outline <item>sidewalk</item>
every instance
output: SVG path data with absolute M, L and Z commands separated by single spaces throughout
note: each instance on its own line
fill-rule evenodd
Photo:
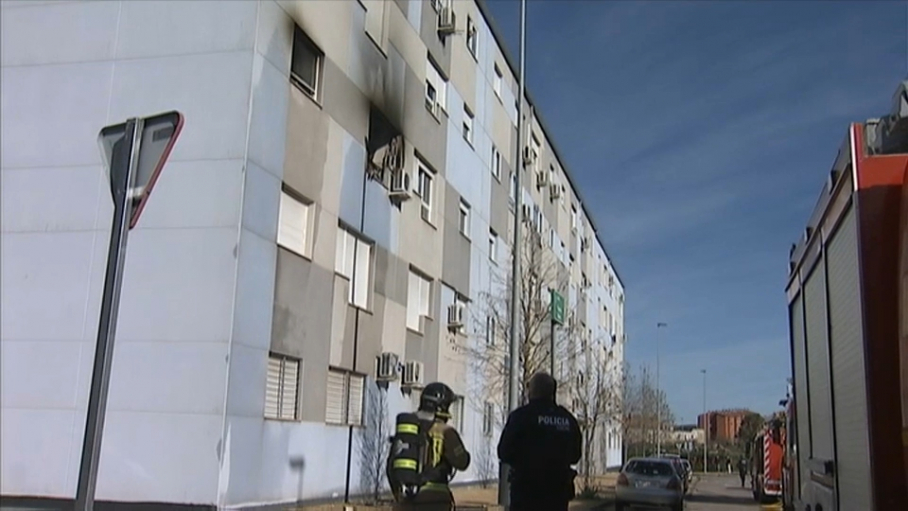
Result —
M 460 486 L 452 489 L 455 499 L 457 510 L 468 511 L 502 511 L 502 507 L 497 504 L 498 487 L 496 483 L 492 483 L 486 489 L 479 486 Z M 582 479 L 578 476 L 577 483 L 577 489 L 578 497 L 570 503 L 570 510 L 575 511 L 590 511 L 598 508 L 613 501 L 617 474 L 611 473 L 594 478 L 593 485 L 599 490 L 595 499 L 583 499 L 579 498 Z M 391 511 L 391 505 L 374 505 L 353 504 L 346 506 L 341 503 L 326 504 L 292 507 L 288 507 L 287 510 L 300 511 Z

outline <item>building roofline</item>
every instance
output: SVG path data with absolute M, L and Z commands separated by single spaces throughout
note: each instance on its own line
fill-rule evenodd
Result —
M 579 201 L 581 207 L 587 218 L 616 278 L 621 286 L 624 295 L 626 295 L 626 289 L 623 281 L 617 269 L 614 259 L 610 256 L 601 236 L 595 220 L 587 208 L 586 203 L 565 161 L 554 140 L 553 131 L 549 129 L 538 109 L 534 109 L 533 113 L 538 123 L 545 133 L 547 140 L 567 179 Z M 488 5 L 488 0 L 475 0 L 477 5 L 487 24 L 497 45 L 503 56 L 513 76 L 519 77 L 519 68 L 515 65 L 515 61 L 504 42 L 504 38 Z M 536 104 L 528 87 L 524 83 L 524 92 L 527 103 L 532 106 Z

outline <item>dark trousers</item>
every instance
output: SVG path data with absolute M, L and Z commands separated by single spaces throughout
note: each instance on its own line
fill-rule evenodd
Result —
M 454 511 L 454 500 L 451 491 L 423 490 L 418 493 L 413 499 L 406 499 L 397 503 L 393 507 L 394 511 Z
M 569 501 L 563 498 L 557 499 L 550 496 L 534 495 L 524 495 L 511 493 L 509 511 L 567 511 L 569 507 Z
M 746 476 L 744 472 L 739 473 L 739 474 L 741 482 L 741 486 L 744 487 L 745 483 L 745 478 Z

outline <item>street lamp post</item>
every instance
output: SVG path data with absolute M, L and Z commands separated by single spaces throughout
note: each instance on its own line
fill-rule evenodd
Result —
M 709 417 L 707 413 L 706 402 L 706 370 L 702 368 L 701 372 L 703 375 L 703 406 L 704 428 L 705 432 L 703 462 L 704 460 L 704 473 L 708 473 L 708 457 L 707 453 L 708 449 L 709 431 L 710 427 L 709 422 Z
M 521 0 L 520 9 L 519 74 L 517 124 L 517 132 L 515 182 L 516 189 L 512 257 L 511 288 L 509 317 L 510 321 L 508 407 L 508 411 L 514 411 L 520 404 L 520 364 L 518 330 L 521 263 L 522 203 L 521 173 L 523 169 L 524 158 L 523 145 L 524 121 L 523 117 L 525 92 L 526 22 L 526 0 Z M 509 496 L 508 467 L 501 462 L 499 470 L 498 504 L 503 505 L 509 504 Z
M 659 348 L 660 342 L 659 330 L 668 326 L 668 324 L 663 322 L 657 322 L 656 345 L 656 395 L 657 417 L 657 456 L 661 456 L 662 434 L 662 424 L 661 420 L 662 404 L 662 399 L 660 383 L 660 363 Z

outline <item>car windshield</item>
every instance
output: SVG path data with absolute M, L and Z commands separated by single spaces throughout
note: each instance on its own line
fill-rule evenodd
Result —
M 672 467 L 667 463 L 652 461 L 636 461 L 630 463 L 626 469 L 626 472 L 637 475 L 657 477 L 666 477 L 674 475 Z

